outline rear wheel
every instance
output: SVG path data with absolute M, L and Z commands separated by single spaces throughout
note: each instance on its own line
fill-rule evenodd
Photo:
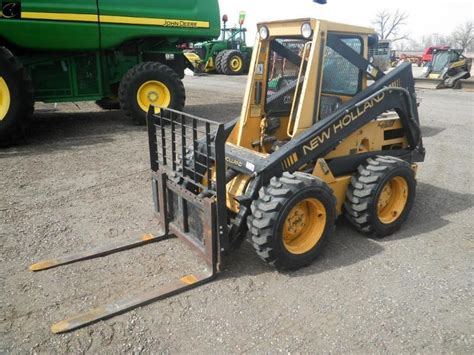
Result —
M 218 74 L 223 74 L 222 63 L 222 59 L 225 51 L 222 51 L 218 53 L 215 58 L 215 69 Z
M 336 209 L 336 200 L 329 186 L 321 180 L 311 175 L 297 172 L 293 174 L 285 173 L 279 178 L 274 177 L 268 186 L 262 187 L 259 193 L 259 198 L 252 203 L 251 208 L 252 212 L 247 221 L 253 245 L 257 253 L 264 261 L 279 268 L 290 269 L 298 269 L 311 263 L 317 256 L 335 229 Z
M 225 50 L 221 61 L 222 61 L 221 67 L 224 74 L 229 75 L 239 75 L 243 73 L 245 69 L 245 64 L 244 59 L 241 53 L 237 50 Z
M 119 89 L 119 99 L 121 107 L 125 112 L 127 116 L 131 117 L 136 124 L 146 124 L 146 115 L 151 104 L 156 107 L 155 111 L 158 112 L 160 107 L 170 108 L 180 110 L 184 109 L 185 99 L 185 90 L 182 82 L 176 72 L 166 65 L 156 62 L 145 62 L 137 65 L 130 69 L 122 79 Z
M 344 206 L 347 219 L 361 232 L 378 237 L 388 236 L 398 230 L 406 219 L 413 205 L 416 192 L 416 186 L 415 173 L 408 162 L 389 156 L 380 156 L 374 159 L 368 159 L 366 164 L 359 167 L 358 172 L 353 178 L 347 192 L 347 198 Z
M 5 146 L 11 144 L 16 140 L 23 136 L 31 118 L 34 108 L 33 88 L 32 83 L 23 66 L 13 55 L 9 50 L 4 47 L 0 47 L 0 146 Z

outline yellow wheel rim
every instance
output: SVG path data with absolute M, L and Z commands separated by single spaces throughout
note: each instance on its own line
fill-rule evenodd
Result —
M 397 176 L 389 180 L 383 187 L 377 202 L 377 211 L 379 220 L 383 223 L 388 224 L 392 223 L 398 219 L 402 213 L 407 203 L 409 190 L 407 181 L 403 177 Z
M 9 89 L 3 77 L 0 77 L 0 121 L 2 121 L 6 116 L 9 110 L 11 100 L 10 93 Z
M 137 101 L 139 106 L 143 111 L 148 112 L 149 106 L 153 105 L 156 107 L 169 107 L 171 100 L 171 95 L 170 91 L 167 86 L 163 83 L 155 80 L 151 80 L 146 82 L 141 85 L 137 92 Z
M 241 58 L 237 56 L 235 56 L 231 58 L 230 64 L 230 68 L 231 68 L 233 72 L 237 72 L 240 71 L 243 65 L 243 62 Z
M 288 251 L 293 254 L 302 254 L 307 252 L 313 248 L 322 237 L 326 223 L 326 210 L 323 204 L 316 198 L 308 198 L 297 203 L 290 211 L 284 223 L 283 230 L 283 244 Z

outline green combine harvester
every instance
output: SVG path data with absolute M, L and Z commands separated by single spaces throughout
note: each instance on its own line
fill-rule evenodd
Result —
M 193 49 L 185 52 L 185 56 L 194 65 L 194 72 L 199 73 L 205 72 L 206 73 L 215 72 L 219 74 L 232 75 L 239 75 L 247 72 L 252 54 L 252 47 L 246 46 L 246 29 L 242 27 L 245 19 L 245 13 L 241 12 L 239 16 L 239 28 L 227 28 L 226 25 L 228 19 L 227 15 L 223 15 L 222 19 L 223 25 L 220 38 L 217 40 L 212 40 L 194 44 Z
M 218 0 L 160 0 L 70 0 L 66 1 L 38 0 L 1 1 L 0 24 L 0 145 L 7 145 L 22 137 L 32 117 L 35 101 L 50 103 L 88 101 L 95 100 L 104 108 L 120 108 L 138 124 L 145 124 L 147 110 L 150 104 L 182 110 L 185 104 L 185 91 L 182 81 L 185 68 L 192 66 L 183 54 L 183 48 L 190 42 L 209 40 L 220 35 Z

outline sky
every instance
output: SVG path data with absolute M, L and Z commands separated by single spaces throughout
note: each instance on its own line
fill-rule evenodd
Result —
M 424 35 L 432 33 L 450 34 L 458 24 L 474 19 L 474 0 L 441 0 L 437 1 L 421 0 L 328 0 L 326 5 L 320 5 L 310 0 L 219 0 L 221 15 L 227 14 L 229 18 L 228 27 L 238 23 L 239 11 L 246 11 L 245 25 L 249 31 L 248 42 L 252 42 L 255 35 L 256 23 L 271 20 L 311 17 L 350 24 L 373 27 L 371 22 L 378 12 L 385 9 L 392 11 L 399 9 L 408 13 L 409 17 L 405 28 L 410 34 L 411 39 L 418 40 Z

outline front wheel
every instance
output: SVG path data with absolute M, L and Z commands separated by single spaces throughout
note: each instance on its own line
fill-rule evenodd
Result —
M 380 156 L 374 159 L 368 159 L 366 164 L 360 166 L 357 173 L 353 177 L 347 191 L 345 206 L 346 217 L 359 231 L 379 238 L 387 236 L 398 230 L 407 218 L 413 205 L 416 192 L 416 185 L 415 174 L 409 163 L 398 158 L 387 156 Z
M 119 99 L 122 110 L 137 124 L 143 125 L 146 124 L 146 115 L 151 104 L 156 107 L 155 112 L 159 112 L 159 107 L 170 108 L 177 110 L 183 110 L 185 102 L 185 91 L 184 86 L 177 73 L 167 66 L 157 62 L 143 62 L 131 68 L 122 79 L 119 89 Z
M 298 172 L 293 174 L 285 172 L 282 177 L 272 178 L 269 185 L 261 188 L 259 192 L 259 198 L 252 202 L 251 209 L 252 213 L 248 218 L 247 222 L 251 237 L 252 243 L 259 257 L 268 263 L 279 268 L 294 270 L 310 264 L 318 255 L 329 238 L 334 233 L 336 214 L 336 200 L 330 187 L 320 179 L 308 174 Z
M 0 146 L 8 146 L 24 136 L 25 131 L 30 121 L 34 108 L 34 100 L 32 83 L 25 69 L 18 59 L 14 57 L 12 53 L 4 47 L 0 47 Z

